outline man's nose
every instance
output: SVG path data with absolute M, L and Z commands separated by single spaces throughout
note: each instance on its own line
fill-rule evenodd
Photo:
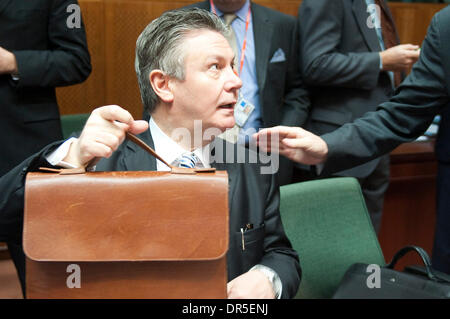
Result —
M 234 69 L 230 67 L 230 71 L 228 73 L 228 77 L 226 85 L 226 89 L 229 90 L 237 90 L 241 88 L 242 86 L 242 81 L 239 76 L 235 68 Z

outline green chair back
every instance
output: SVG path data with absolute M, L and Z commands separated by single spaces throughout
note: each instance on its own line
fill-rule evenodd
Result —
M 357 262 L 382 265 L 386 264 L 369 216 L 366 207 L 359 184 L 356 179 L 348 177 L 342 177 L 317 180 L 287 185 L 280 187 L 280 210 L 286 233 L 299 255 L 302 272 L 302 280 L 296 298 L 330 298 L 336 290 L 345 272 L 352 264 Z
M 87 120 L 90 115 L 89 113 L 85 113 L 81 114 L 77 114 L 63 115 L 61 117 L 61 121 L 63 136 L 64 139 L 67 139 L 72 133 L 77 132 L 81 132 Z

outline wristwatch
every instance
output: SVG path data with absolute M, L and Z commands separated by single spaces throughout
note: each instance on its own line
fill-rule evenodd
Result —
M 266 266 L 259 264 L 258 264 L 253 267 L 249 270 L 257 270 L 259 271 L 266 276 L 271 284 L 272 284 L 273 290 L 275 294 L 275 299 L 280 299 L 282 291 L 282 285 L 281 280 L 276 272 L 270 268 Z

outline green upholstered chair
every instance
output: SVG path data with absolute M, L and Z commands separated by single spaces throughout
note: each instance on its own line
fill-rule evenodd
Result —
M 80 132 L 83 128 L 85 123 L 90 115 L 89 113 L 81 113 L 83 114 L 78 114 L 62 115 L 61 117 L 61 121 L 63 136 L 64 139 L 67 139 L 72 133 L 76 132 Z
M 356 179 L 347 177 L 317 180 L 281 186 L 280 193 L 281 198 L 280 210 L 285 230 L 294 248 L 298 252 L 302 271 L 302 280 L 296 298 L 330 298 L 336 290 L 346 270 L 354 263 L 359 262 L 372 264 L 385 265 L 385 261 L 377 237 L 370 220 L 359 184 Z

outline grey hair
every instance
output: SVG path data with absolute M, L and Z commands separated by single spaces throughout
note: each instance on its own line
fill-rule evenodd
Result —
M 151 114 L 155 109 L 159 101 L 159 98 L 154 91 L 150 83 L 149 76 L 152 70 L 159 69 L 168 75 L 176 78 L 180 80 L 184 80 L 184 62 L 185 52 L 183 52 L 183 40 L 186 34 L 192 31 L 205 29 L 218 32 L 226 37 L 230 31 L 228 27 L 223 23 L 221 19 L 214 14 L 202 9 L 194 8 L 192 9 L 182 9 L 166 12 L 156 19 L 151 22 L 143 31 L 138 38 L 136 44 L 136 51 L 135 68 L 139 84 L 142 102 L 145 110 Z

